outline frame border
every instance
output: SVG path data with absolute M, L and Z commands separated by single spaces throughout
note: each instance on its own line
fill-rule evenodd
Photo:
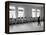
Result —
M 5 4 L 5 33 L 7 34 L 11 34 L 22 33 L 27 33 L 38 32 L 45 32 L 45 3 L 40 3 L 30 2 L 26 2 L 14 1 L 6 1 Z M 44 30 L 38 31 L 30 31 L 18 32 L 9 32 L 9 3 L 16 3 L 27 4 L 38 4 L 43 5 L 44 13 Z

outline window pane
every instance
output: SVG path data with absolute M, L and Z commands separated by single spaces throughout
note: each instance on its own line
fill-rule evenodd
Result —
M 41 16 L 40 15 L 40 11 L 41 10 L 37 9 L 37 17 Z
M 32 8 L 32 11 L 36 11 L 37 10 Z
M 36 9 L 33 9 L 32 7 L 32 17 L 36 17 Z
M 15 9 L 15 6 L 11 6 L 10 4 L 9 9 Z
M 15 13 L 17 12 L 13 11 L 9 11 L 9 18 L 16 18 L 16 14 Z
M 18 17 L 24 17 L 24 8 L 20 7 L 18 7 Z

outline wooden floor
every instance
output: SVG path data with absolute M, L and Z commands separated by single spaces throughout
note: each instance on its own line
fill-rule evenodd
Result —
M 34 22 L 21 24 L 15 25 L 10 25 L 9 30 L 11 32 L 17 32 L 28 31 L 38 31 L 43 30 L 43 22 L 42 21 L 40 22 L 41 26 L 37 24 L 39 23 L 38 22 Z

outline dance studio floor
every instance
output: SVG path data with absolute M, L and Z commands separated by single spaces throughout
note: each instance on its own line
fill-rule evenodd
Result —
M 38 25 L 38 22 L 34 22 L 21 24 L 14 25 L 10 25 L 9 30 L 11 32 L 18 32 L 29 31 L 38 31 L 43 30 L 43 21 L 40 22 L 41 25 Z

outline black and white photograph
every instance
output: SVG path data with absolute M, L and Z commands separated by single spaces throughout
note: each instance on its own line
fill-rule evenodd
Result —
M 45 31 L 45 10 L 44 12 L 45 6 L 44 5 L 46 4 L 42 3 L 34 3 L 28 2 L 30 3 L 26 2 L 15 2 L 9 1 L 11 2 L 7 2 L 6 5 L 6 9 L 5 9 L 7 13 L 7 16 L 6 17 L 8 18 L 6 24 L 5 24 L 7 28 L 8 33 L 9 32 L 13 32 L 11 33 L 16 32 L 38 32 L 42 31 L 40 32 Z M 6 14 L 5 13 L 5 15 L 6 15 Z M 8 25 L 7 26 L 7 24 L 8 24 Z

